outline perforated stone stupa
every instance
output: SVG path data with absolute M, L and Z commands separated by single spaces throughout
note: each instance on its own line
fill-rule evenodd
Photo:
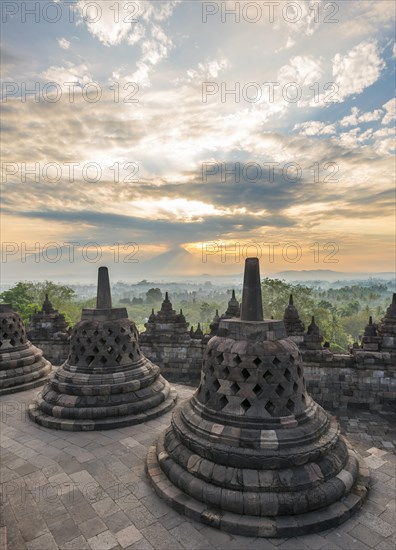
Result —
M 45 383 L 47 376 L 51 370 L 51 365 L 49 361 L 44 358 L 41 350 L 36 347 L 28 340 L 24 324 L 19 314 L 13 311 L 11 304 L 0 304 L 0 395 L 2 395 L 30 389 Z
M 176 393 L 160 374 L 160 369 L 150 361 L 141 353 L 138 340 L 138 331 L 133 321 L 129 320 L 126 308 L 112 308 L 109 279 L 107 267 L 100 267 L 98 275 L 97 304 L 96 309 L 83 309 L 81 320 L 73 329 L 71 335 L 69 356 L 65 363 L 55 372 L 29 409 L 30 418 L 39 424 L 50 428 L 79 431 L 110 429 L 140 423 L 159 416 L 173 407 L 176 399 Z
M 326 529 L 345 521 L 362 503 L 367 491 L 368 471 L 363 461 L 340 434 L 339 425 L 307 394 L 300 354 L 296 344 L 286 336 L 284 322 L 275 320 L 263 320 L 258 258 L 247 258 L 240 318 L 220 320 L 218 334 L 209 341 L 205 355 L 200 386 L 192 398 L 181 408 L 175 410 L 170 427 L 148 453 L 147 470 L 156 492 L 176 509 L 197 520 L 240 535 L 271 537 L 287 537 Z
M 396 293 L 393 294 L 392 302 L 388 308 L 384 317 L 379 324 L 378 329 L 378 334 L 382 339 L 381 350 L 388 351 L 396 355 Z

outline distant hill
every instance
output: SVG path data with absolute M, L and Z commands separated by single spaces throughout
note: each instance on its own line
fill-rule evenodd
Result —
M 389 280 L 395 278 L 395 273 L 391 272 L 381 272 L 377 273 L 361 272 L 341 272 L 330 270 L 289 270 L 276 273 L 271 276 L 271 278 L 275 278 L 284 279 L 288 281 L 304 281 L 321 280 L 331 282 L 342 280 L 366 280 L 371 278 Z

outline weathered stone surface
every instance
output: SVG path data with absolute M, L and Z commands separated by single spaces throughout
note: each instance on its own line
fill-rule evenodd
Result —
M 10 304 L 0 304 L 0 395 L 22 391 L 44 384 L 51 369 L 51 363 L 43 357 L 42 351 L 34 346 L 27 338 L 25 327 L 21 318 L 17 313 L 13 311 Z
M 65 361 L 68 355 L 69 345 L 69 329 L 64 317 L 60 312 L 53 308 L 47 293 L 40 311 L 34 313 L 30 318 L 27 328 L 27 335 L 29 339 L 43 351 L 45 357 L 54 365 L 60 365 Z
M 148 474 L 157 492 L 178 510 L 195 519 L 234 533 L 252 536 L 285 537 L 325 529 L 345 521 L 362 503 L 368 487 L 368 478 L 363 461 L 347 444 L 340 434 L 338 425 L 307 393 L 300 353 L 295 343 L 287 337 L 283 321 L 263 320 L 257 307 L 248 307 L 248 320 L 233 318 L 220 320 L 218 334 L 208 341 L 199 388 L 191 399 L 173 414 L 171 426 L 159 439 L 156 447 L 150 449 L 147 461 Z M 252 306 L 255 293 L 261 292 L 257 284 L 250 284 L 258 279 L 258 262 L 247 261 L 245 273 L 245 294 Z M 319 331 L 313 321 L 308 333 L 318 342 Z
M 396 364 L 396 294 L 394 292 L 392 302 L 388 308 L 384 317 L 381 321 L 378 326 L 378 333 L 381 338 L 381 350 L 388 351 L 392 353 Z
M 289 303 L 285 310 L 283 319 L 286 331 L 287 336 L 292 338 L 296 343 L 300 343 L 303 341 L 304 331 L 305 329 L 303 324 L 299 317 L 298 311 L 293 302 L 293 295 L 291 294 L 289 298 Z
M 138 332 L 134 323 L 129 320 L 125 308 L 112 308 L 107 268 L 101 268 L 99 273 L 98 296 L 98 309 L 83 309 L 81 321 L 72 329 L 68 359 L 50 378 L 48 383 L 29 408 L 29 415 L 32 420 L 46 427 L 74 431 L 117 428 L 143 422 L 162 414 L 174 406 L 177 394 L 160 374 L 160 369 L 150 361 L 141 353 L 138 340 Z
M 182 311 L 178 315 L 173 308 L 167 292 L 161 308 L 156 315 L 153 310 L 145 326 L 147 330 L 140 335 L 140 343 L 142 351 L 149 359 L 160 366 L 163 373 L 170 381 L 198 384 L 202 364 L 203 350 L 206 344 L 203 340 L 203 334 L 199 326 L 195 332 L 192 327 L 189 333 L 188 325 Z

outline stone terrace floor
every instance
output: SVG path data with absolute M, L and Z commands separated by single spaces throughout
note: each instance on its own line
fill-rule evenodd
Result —
M 169 425 L 171 413 L 148 423 L 127 428 L 99 432 L 71 433 L 41 428 L 28 419 L 26 410 L 37 389 L 0 398 L 1 419 L 3 510 L 0 532 L 0 547 L 9 550 L 44 550 L 61 549 L 88 550 L 127 549 L 132 550 L 225 549 L 229 550 L 262 549 L 320 550 L 357 549 L 395 550 L 396 546 L 395 531 L 395 470 L 394 437 L 395 417 L 366 412 L 335 411 L 344 432 L 358 451 L 366 458 L 371 471 L 371 488 L 368 499 L 360 512 L 340 527 L 316 534 L 291 539 L 257 539 L 231 535 L 190 520 L 174 511 L 157 497 L 147 481 L 144 468 L 147 448 L 156 440 L 158 434 Z M 193 388 L 178 385 L 179 404 L 193 393 Z

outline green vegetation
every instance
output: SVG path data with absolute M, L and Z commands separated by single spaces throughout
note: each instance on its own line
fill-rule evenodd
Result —
M 46 281 L 42 283 L 26 282 L 18 282 L 14 287 L 1 293 L 0 296 L 0 301 L 11 304 L 14 310 L 20 314 L 24 322 L 27 323 L 30 316 L 37 310 L 41 309 L 47 292 L 53 307 L 65 315 L 65 318 L 69 325 L 73 325 L 80 320 L 82 307 L 94 307 L 95 300 L 78 300 L 74 290 L 70 287 L 56 284 L 50 281 Z
M 325 338 L 331 345 L 333 351 L 347 351 L 362 334 L 371 314 L 376 322 L 381 319 L 391 301 L 391 292 L 389 284 L 369 280 L 350 285 L 341 286 L 333 285 L 328 288 L 322 288 L 318 282 L 315 286 L 288 283 L 280 280 L 266 278 L 262 282 L 264 313 L 266 318 L 281 319 L 291 293 L 302 320 L 307 328 L 313 315 Z M 73 288 L 46 281 L 42 283 L 20 282 L 12 288 L 1 293 L 0 300 L 11 303 L 14 309 L 20 313 L 26 323 L 33 312 L 41 307 L 47 292 L 54 307 L 64 314 L 68 323 L 72 325 L 79 321 L 82 307 L 94 307 L 95 299 L 80 299 Z M 217 308 L 221 315 L 226 309 L 233 289 L 219 286 L 203 286 L 196 291 L 174 288 L 170 294 L 173 307 L 177 312 L 182 308 L 187 321 L 195 327 L 199 321 L 204 332 L 209 330 L 209 325 L 215 314 Z M 127 307 L 129 317 L 135 321 L 140 331 L 144 331 L 144 324 L 152 309 L 159 311 L 165 292 L 154 286 L 146 291 L 140 292 L 140 285 L 130 285 L 124 284 L 121 291 L 115 293 L 114 305 Z M 237 290 L 237 299 L 242 298 Z
M 330 342 L 332 351 L 348 351 L 352 344 L 362 335 L 370 315 L 378 321 L 384 314 L 391 300 L 391 294 L 386 284 L 373 283 L 341 287 L 337 289 L 332 288 L 325 290 L 318 288 L 313 288 L 299 284 L 295 285 L 278 280 L 264 279 L 262 283 L 264 310 L 266 316 L 272 315 L 276 318 L 282 318 L 284 309 L 288 302 L 289 294 L 293 294 L 294 304 L 297 308 L 301 319 L 307 328 L 311 320 L 311 316 L 315 315 L 315 321 L 320 328 L 325 340 Z

